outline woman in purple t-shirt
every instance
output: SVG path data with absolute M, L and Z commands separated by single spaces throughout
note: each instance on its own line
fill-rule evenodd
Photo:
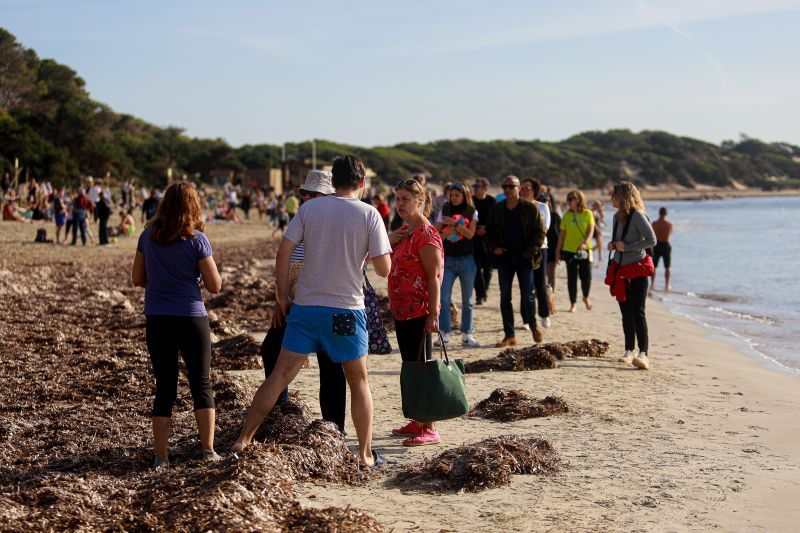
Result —
M 153 467 L 169 466 L 168 445 L 172 409 L 177 395 L 179 351 L 184 360 L 194 404 L 194 410 L 204 459 L 217 461 L 220 457 L 214 452 L 215 409 L 210 378 L 211 346 L 209 323 L 200 288 L 201 279 L 209 293 L 216 294 L 221 290 L 221 279 L 214 261 L 210 244 L 204 233 L 199 197 L 189 182 L 177 182 L 168 187 L 155 216 L 140 236 L 132 270 L 133 285 L 145 288 L 146 341 L 156 380 L 156 392 L 152 416 L 155 455 Z

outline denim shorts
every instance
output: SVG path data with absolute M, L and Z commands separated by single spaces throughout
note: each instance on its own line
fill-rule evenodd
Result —
M 368 352 L 368 334 L 366 313 L 364 309 L 357 310 L 318 306 L 303 306 L 295 304 L 291 308 L 286 321 L 286 328 L 282 348 L 298 354 L 306 354 L 325 351 L 333 362 L 342 363 L 365 356 Z

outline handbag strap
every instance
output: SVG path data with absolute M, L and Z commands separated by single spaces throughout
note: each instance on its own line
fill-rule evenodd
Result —
M 440 359 L 444 359 L 446 363 L 449 367 L 450 363 L 449 357 L 442 333 L 439 331 L 437 333 L 439 338 L 440 346 Z M 424 335 L 421 340 L 420 347 L 418 351 L 418 355 L 417 360 L 423 362 L 427 361 L 424 355 L 426 344 L 426 336 Z

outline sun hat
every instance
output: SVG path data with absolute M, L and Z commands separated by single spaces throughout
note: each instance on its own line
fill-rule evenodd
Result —
M 334 194 L 336 191 L 332 184 L 332 175 L 330 172 L 322 170 L 312 170 L 307 175 L 304 183 L 298 190 L 303 190 L 320 193 L 326 195 Z

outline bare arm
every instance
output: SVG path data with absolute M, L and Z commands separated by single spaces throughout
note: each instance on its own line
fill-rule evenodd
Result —
M 385 278 L 388 276 L 391 269 L 391 258 L 390 254 L 385 254 L 380 256 L 374 257 L 372 258 L 372 262 L 373 268 L 377 275 Z
M 276 257 L 276 296 L 279 304 L 284 315 L 288 315 L 290 303 L 289 296 L 289 267 L 291 254 L 298 245 L 292 241 L 284 237 L 280 242 Z
M 439 278 L 440 274 L 443 269 L 443 263 L 440 251 L 435 247 L 431 245 L 426 245 L 419 249 L 420 260 L 426 275 L 429 313 L 426 321 L 425 330 L 432 333 L 438 331 L 438 320 L 440 301 L 440 287 Z
M 566 230 L 561 228 L 559 235 L 558 241 L 555 254 L 555 260 L 557 264 L 560 260 L 561 256 L 561 252 L 565 238 L 566 234 Z
M 469 240 L 473 238 L 477 229 L 477 220 L 473 219 L 468 226 L 455 225 L 454 228 L 456 232 L 460 234 L 464 238 Z
M 212 256 L 209 256 L 198 261 L 198 267 L 205 286 L 208 291 L 213 294 L 217 294 L 220 292 L 222 285 L 222 280 Z
M 146 271 L 143 253 L 137 251 L 135 255 L 132 270 L 131 279 L 134 286 L 146 288 L 147 284 Z

